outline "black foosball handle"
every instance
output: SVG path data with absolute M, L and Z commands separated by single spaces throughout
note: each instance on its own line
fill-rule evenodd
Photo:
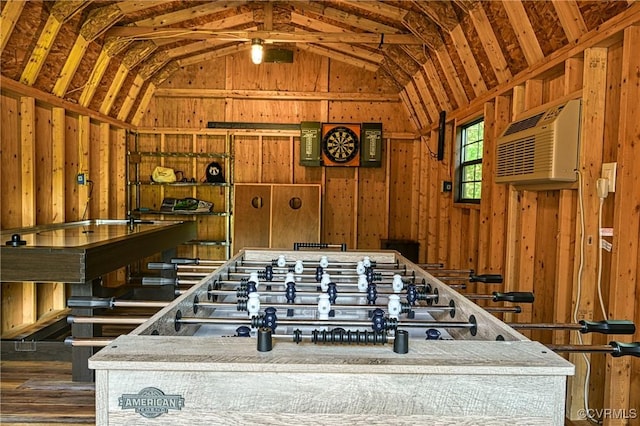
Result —
M 502 275 L 498 274 L 481 274 L 479 275 L 471 274 L 469 280 L 471 282 L 494 283 L 503 283 L 503 279 Z
M 611 354 L 613 357 L 630 356 L 640 357 L 640 342 L 625 343 L 612 341 L 608 343 L 613 349 Z
M 533 293 L 529 292 L 509 292 L 505 293 L 499 292 L 493 292 L 493 302 L 501 302 L 503 301 L 517 303 L 533 303 L 535 298 Z
M 293 251 L 298 251 L 303 248 L 326 249 L 332 247 L 339 247 L 341 252 L 347 250 L 346 242 L 338 245 L 333 245 L 326 243 L 306 243 L 298 242 L 293 244 Z
M 635 334 L 636 328 L 633 322 L 626 320 L 612 320 L 594 321 L 580 320 L 578 324 L 582 325 L 581 333 L 590 333 L 613 334 L 620 334 L 631 335 Z

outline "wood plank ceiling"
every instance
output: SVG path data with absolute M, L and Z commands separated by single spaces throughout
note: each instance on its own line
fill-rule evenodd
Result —
M 330 0 L 326 1 L 181 1 L 159 0 L 129 1 L 35 1 L 3 0 L 0 21 L 1 76 L 117 119 L 131 122 L 134 112 L 143 100 L 149 85 L 156 87 L 183 67 L 250 49 L 251 39 L 263 39 L 268 47 L 293 47 L 327 57 L 373 73 L 385 81 L 400 95 L 420 130 L 437 121 L 439 112 L 456 110 L 546 58 L 559 49 L 577 42 L 583 36 L 611 18 L 624 13 L 634 4 L 630 1 L 586 1 L 564 0 L 538 1 L 419 1 Z

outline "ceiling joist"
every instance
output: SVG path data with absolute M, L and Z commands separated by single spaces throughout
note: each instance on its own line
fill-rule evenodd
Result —
M 161 29 L 150 27 L 114 27 L 106 32 L 107 37 L 123 37 L 135 40 L 150 40 L 166 38 L 200 40 L 215 38 L 219 40 L 242 42 L 257 38 L 266 42 L 277 43 L 313 43 L 318 44 L 333 43 L 390 44 L 422 44 L 420 40 L 414 36 L 409 34 L 355 33 L 337 33 L 297 32 L 293 33 L 287 32 L 270 31 L 222 30 L 218 31 L 198 28 L 186 29 L 175 29 L 171 28 Z

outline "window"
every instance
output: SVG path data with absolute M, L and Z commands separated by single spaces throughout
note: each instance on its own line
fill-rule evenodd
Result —
M 483 138 L 484 132 L 484 121 L 483 118 L 461 126 L 459 133 L 460 146 L 459 153 L 458 185 L 457 202 L 466 202 L 479 203 L 481 197 L 482 175 Z

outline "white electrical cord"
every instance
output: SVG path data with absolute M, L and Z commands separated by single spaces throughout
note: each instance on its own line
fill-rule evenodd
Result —
M 603 319 L 608 321 L 608 318 L 604 304 L 601 285 L 602 283 L 602 252 L 603 250 L 601 241 L 602 239 L 601 231 L 602 229 L 602 213 L 604 201 L 604 197 L 600 197 L 599 201 L 598 222 L 598 260 L 597 283 L 597 287 L 600 306 L 602 311 Z
M 578 177 L 578 188 L 580 219 L 580 230 L 581 234 L 580 239 L 580 257 L 577 280 L 576 301 L 573 316 L 573 322 L 578 323 L 578 313 L 581 297 L 582 277 L 584 261 L 584 247 L 585 231 L 584 208 L 582 185 L 582 176 L 580 171 L 576 170 Z M 584 359 L 586 367 L 585 381 L 584 384 L 584 404 L 585 414 L 588 420 L 595 423 L 600 424 L 601 422 L 591 415 L 591 411 L 589 407 L 589 386 L 591 370 L 591 367 L 589 359 L 585 352 L 582 355 Z M 578 332 L 578 340 L 581 346 L 583 343 L 582 334 Z M 600 244 L 599 238 L 597 243 Z M 598 229 L 598 237 L 600 233 Z

